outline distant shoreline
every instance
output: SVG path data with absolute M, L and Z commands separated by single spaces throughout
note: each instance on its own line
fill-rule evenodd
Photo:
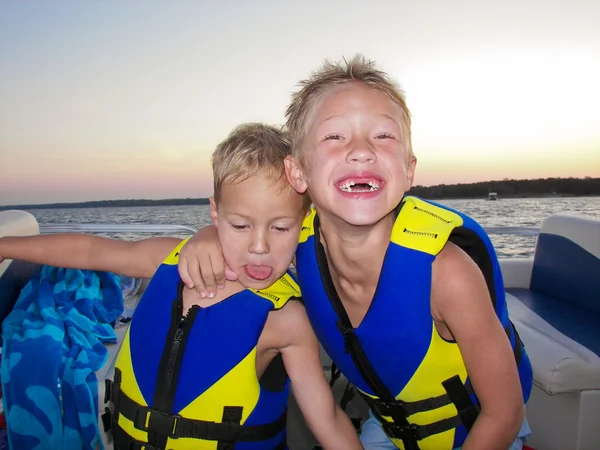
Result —
M 546 178 L 548 179 L 491 181 L 465 184 L 426 186 L 415 186 L 410 190 L 409 194 L 433 200 L 474 199 L 486 199 L 491 191 L 496 192 L 499 200 L 513 198 L 583 197 L 600 196 L 600 178 Z M 65 203 L 14 205 L 0 206 L 0 210 L 17 209 L 23 210 L 32 209 L 96 208 L 103 207 L 173 206 L 202 205 L 209 205 L 209 198 L 187 198 L 183 199 L 164 199 L 160 200 L 140 199 L 111 200 Z

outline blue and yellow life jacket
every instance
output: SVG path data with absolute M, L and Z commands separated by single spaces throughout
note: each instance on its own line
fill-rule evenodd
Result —
M 184 286 L 179 277 L 177 267 L 179 251 L 185 240 L 169 256 L 157 270 L 135 312 L 116 361 L 114 381 L 107 386 L 107 399 L 111 401 L 114 411 L 110 418 L 115 450 L 138 449 L 232 449 L 255 450 L 287 448 L 285 428 L 289 386 L 289 381 L 280 356 L 275 358 L 259 381 L 256 371 L 257 344 L 270 311 L 283 307 L 289 299 L 301 295 L 296 283 L 288 273 L 270 287 L 261 291 L 247 289 L 209 307 L 192 306 L 184 317 L 182 295 Z
M 513 348 L 521 382 L 524 400 L 528 399 L 532 385 L 532 369 L 522 344 L 508 316 L 500 268 L 491 242 L 482 228 L 472 219 L 449 208 L 407 195 L 399 206 L 375 295 L 363 321 L 354 329 L 332 283 L 323 246 L 320 241 L 318 217 L 314 211 L 304 222 L 296 255 L 296 264 L 306 310 L 317 336 L 334 363 L 359 391 L 394 444 L 401 449 L 451 449 L 461 446 L 479 411 L 478 400 L 471 387 L 468 374 L 457 343 L 444 340 L 438 333 L 431 315 L 430 300 L 432 263 L 448 241 L 458 245 L 476 262 L 484 275 L 495 310 Z

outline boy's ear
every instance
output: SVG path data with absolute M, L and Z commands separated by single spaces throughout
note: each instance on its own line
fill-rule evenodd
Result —
M 284 162 L 286 177 L 288 181 L 295 191 L 300 194 L 304 194 L 307 189 L 307 184 L 305 180 L 305 177 L 298 159 L 292 156 L 286 156 Z
M 216 203 L 214 197 L 210 197 L 209 199 L 210 207 L 210 215 L 214 226 L 218 228 L 217 219 L 217 215 L 218 217 Z
M 414 180 L 414 176 L 417 162 L 417 158 L 413 156 L 411 156 L 409 161 L 408 164 L 406 174 L 407 180 L 409 183 L 409 187 L 412 187 Z

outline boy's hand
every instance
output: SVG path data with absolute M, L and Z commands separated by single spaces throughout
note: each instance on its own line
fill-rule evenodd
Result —
M 218 238 L 217 229 L 214 225 L 210 225 L 203 228 L 194 235 L 184 246 L 180 251 L 178 268 L 180 277 L 188 288 L 195 288 L 200 298 L 209 297 L 213 297 L 216 293 L 216 289 L 224 287 L 225 280 L 235 281 L 239 276 L 227 266 L 224 260 L 221 247 Z
M 319 344 L 301 302 L 291 301 L 282 309 L 268 316 L 271 322 L 270 333 L 279 337 L 279 343 L 284 346 L 280 348 L 286 370 L 290 378 L 294 396 L 308 426 L 324 449 L 363 450 L 362 446 L 352 423 L 344 411 L 336 404 L 332 391 L 324 374 L 320 359 Z M 270 325 L 266 324 L 265 329 Z

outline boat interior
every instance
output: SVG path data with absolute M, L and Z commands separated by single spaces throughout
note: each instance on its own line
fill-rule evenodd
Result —
M 510 227 L 486 229 L 490 233 L 538 234 L 534 257 L 500 259 L 511 318 L 526 348 L 534 369 L 534 388 L 525 412 L 533 433 L 526 444 L 536 450 L 598 450 L 600 446 L 600 220 L 560 214 L 548 217 L 539 229 Z M 192 233 L 190 228 L 143 225 L 40 225 L 29 212 L 12 210 L 0 212 L 0 236 L 18 236 L 62 232 L 117 232 L 122 231 L 180 233 Z M 40 266 L 19 261 L 6 260 L 0 264 L 0 321 L 4 321 L 28 280 L 40 270 Z M 292 397 L 288 417 L 288 444 L 291 450 L 311 449 L 317 444 L 303 420 Z M 111 378 L 114 361 L 127 326 L 116 327 L 117 343 L 106 345 L 109 355 L 103 367 L 96 372 L 98 380 L 99 416 L 104 410 L 104 378 Z M 369 412 L 360 396 L 354 396 L 346 408 L 349 417 L 365 417 Z M 342 376 L 332 388 L 339 401 L 346 390 L 347 382 Z M 126 299 L 125 308 L 134 309 L 144 287 L 143 282 L 137 294 Z M 322 350 L 323 369 L 329 377 L 332 362 Z M 102 435 L 106 448 L 112 448 L 109 435 Z

